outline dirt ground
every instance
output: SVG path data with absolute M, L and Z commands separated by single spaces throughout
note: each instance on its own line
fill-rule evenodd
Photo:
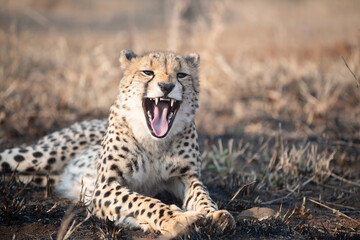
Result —
M 81 120 L 107 117 L 108 110 L 118 91 L 118 83 L 122 76 L 118 61 L 119 52 L 125 48 L 139 52 L 157 49 L 178 51 L 182 53 L 199 52 L 201 56 L 201 105 L 196 120 L 199 131 L 203 162 L 202 179 L 219 207 L 229 210 L 237 220 L 235 232 L 223 232 L 203 226 L 195 226 L 189 234 L 179 239 L 360 239 L 360 77 L 360 1 L 312 1 L 308 0 L 290 1 L 230 1 L 139 1 L 32 0 L 20 1 L 0 0 L 0 116 L 0 150 L 16 146 L 30 144 L 45 135 Z M 94 218 L 87 219 L 86 209 L 79 204 L 75 206 L 59 197 L 50 189 L 41 189 L 18 183 L 10 176 L 0 180 L 0 239 L 116 239 L 147 239 L 157 236 L 116 227 L 110 222 L 102 222 Z M 241 217 L 241 212 L 254 207 L 271 208 L 277 212 L 276 216 L 262 220 Z

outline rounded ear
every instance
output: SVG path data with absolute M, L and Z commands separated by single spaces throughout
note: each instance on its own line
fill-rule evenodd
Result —
M 198 67 L 200 63 L 200 55 L 197 53 L 190 53 L 189 55 L 185 57 L 186 61 L 190 64 L 196 67 Z
M 122 70 L 125 70 L 133 58 L 135 58 L 138 56 L 131 50 L 125 49 L 121 51 L 119 60 Z

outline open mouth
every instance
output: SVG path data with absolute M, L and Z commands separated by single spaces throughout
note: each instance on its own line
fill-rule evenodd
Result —
M 165 98 L 143 98 L 143 108 L 145 116 L 146 121 L 149 129 L 153 136 L 158 137 L 156 138 L 161 138 L 165 137 L 170 130 L 180 106 L 181 102 L 171 98 L 163 97 Z

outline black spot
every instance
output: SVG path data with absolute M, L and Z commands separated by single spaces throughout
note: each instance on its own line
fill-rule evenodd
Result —
M 162 218 L 164 214 L 164 209 L 161 209 L 159 212 L 159 218 Z
M 173 212 L 172 211 L 168 211 L 168 215 L 172 216 L 173 214 Z
M 139 215 L 139 211 L 137 209 L 134 214 L 135 216 Z
M 143 215 L 145 211 L 145 209 L 142 209 L 140 214 Z
M 184 153 L 184 150 L 180 150 L 178 154 L 181 155 Z
M 63 161 L 67 158 L 64 156 L 63 156 L 61 157 L 61 161 Z
M 126 196 L 123 196 L 122 201 L 124 204 L 128 199 L 128 195 L 124 195 Z
M 113 182 L 117 180 L 116 179 L 115 177 L 112 177 L 108 178 L 108 183 L 109 185 Z
M 190 167 L 189 166 L 185 166 L 187 167 L 181 168 L 180 173 L 183 174 L 190 170 Z
M 190 145 L 189 144 L 188 142 L 184 142 L 184 146 L 186 147 Z
M 1 164 L 3 171 L 8 172 L 12 171 L 11 170 L 10 165 L 6 162 L 4 162 Z
M 74 145 L 73 150 L 77 150 L 78 148 L 79 147 L 75 146 Z
M 56 155 L 58 153 L 56 151 L 52 151 L 48 154 L 52 155 Z
M 138 199 L 138 197 L 134 197 L 133 202 L 136 202 Z
M 45 170 L 51 171 L 50 170 L 52 169 L 51 165 L 47 165 L 45 166 Z
M 42 185 L 40 184 L 44 181 L 43 180 L 42 178 L 37 178 L 33 180 L 35 181 L 34 182 L 39 185 Z
M 116 164 L 112 164 L 110 168 L 110 170 L 115 171 L 119 171 L 119 169 L 117 165 Z
M 61 148 L 62 150 L 66 150 L 67 148 L 67 146 L 62 146 Z
M 101 190 L 97 190 L 95 193 L 95 196 L 99 196 L 101 192 L 99 191 Z
M 25 158 L 21 155 L 16 155 L 14 158 L 15 161 L 17 162 L 21 162 L 25 160 Z
M 32 163 L 35 164 L 38 162 L 35 158 L 33 161 L 32 159 Z
M 170 172 L 171 174 L 175 172 L 178 168 L 179 167 L 177 167 L 173 168 Z
M 111 191 L 107 191 L 104 195 L 104 198 L 109 197 L 109 196 L 111 193 Z
M 104 183 L 105 181 L 105 176 L 103 175 L 101 179 L 101 183 Z
M 132 207 L 134 205 L 130 202 L 129 201 L 128 208 L 131 209 Z
M 48 164 L 54 164 L 56 161 L 56 159 L 54 158 L 49 158 L 48 160 Z
M 28 167 L 25 171 L 28 172 L 34 172 L 36 170 L 32 167 Z
M 149 208 L 153 208 L 155 205 L 156 204 L 152 203 L 149 205 Z
M 115 212 L 118 214 L 120 214 L 120 211 L 121 207 L 119 206 L 115 208 Z
M 108 206 L 112 203 L 109 201 L 105 201 L 104 206 L 106 207 L 110 207 Z
M 55 180 L 51 178 L 50 178 L 48 182 L 50 185 L 54 185 L 55 184 Z
M 82 141 L 78 144 L 83 145 L 87 144 L 87 141 Z
M 129 149 L 127 147 L 123 146 L 124 147 L 120 148 L 126 152 L 129 152 Z
M 117 196 L 119 196 L 121 193 L 121 191 L 119 191 L 114 194 Z
M 150 219 L 152 215 L 152 213 L 150 212 L 148 212 L 147 215 Z
M 20 153 L 24 153 L 28 152 L 28 150 L 23 148 L 19 150 Z

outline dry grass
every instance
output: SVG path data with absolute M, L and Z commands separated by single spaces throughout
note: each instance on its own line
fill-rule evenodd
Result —
M 121 74 L 118 62 L 120 49 L 129 48 L 139 52 L 154 49 L 167 49 L 187 53 L 195 51 L 201 53 L 201 106 L 196 121 L 202 138 L 205 182 L 223 187 L 225 198 L 217 202 L 235 211 L 254 205 L 274 205 L 278 208 L 281 202 L 289 206 L 305 196 L 337 204 L 331 207 L 353 205 L 351 217 L 359 219 L 358 206 L 360 144 L 360 90 L 355 79 L 360 76 L 359 2 L 355 0 L 346 2 L 330 1 L 232 1 L 110 1 L 18 1 L 0 0 L 0 123 L 0 149 L 24 143 L 29 143 L 49 132 L 83 119 L 106 117 L 110 105 L 115 98 Z M 238 221 L 238 225 L 246 229 L 237 231 L 242 236 L 249 230 L 255 237 L 274 234 L 267 223 L 277 226 L 291 236 L 314 236 L 323 237 L 336 236 L 335 229 L 330 235 L 314 225 L 298 225 L 287 232 L 288 222 L 268 222 L 264 224 Z M 229 204 L 230 199 L 242 186 L 253 181 L 257 183 L 246 188 Z M 108 224 L 103 238 L 114 238 L 114 229 Z M 340 236 L 354 236 L 358 229 L 340 232 Z M 201 231 L 191 239 L 206 239 L 206 233 Z M 354 227 L 344 224 L 344 230 Z M 345 66 L 342 55 L 352 72 Z

